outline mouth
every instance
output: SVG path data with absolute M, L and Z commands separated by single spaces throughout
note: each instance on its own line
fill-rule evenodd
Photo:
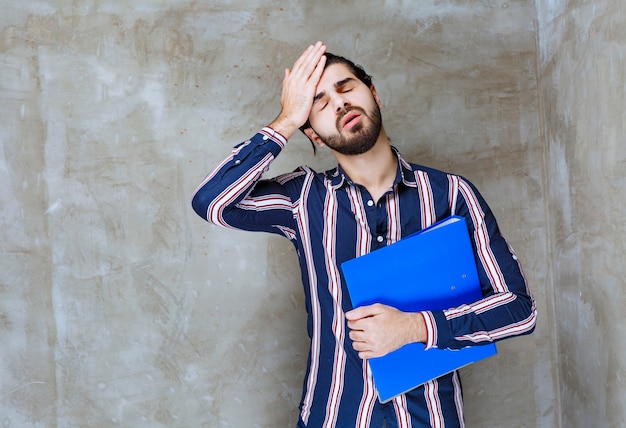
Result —
M 360 122 L 361 114 L 355 111 L 348 111 L 341 119 L 341 125 L 342 129 L 346 129 L 348 130 L 350 129 Z

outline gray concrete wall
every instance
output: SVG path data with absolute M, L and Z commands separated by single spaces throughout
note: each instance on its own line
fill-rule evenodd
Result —
M 395 144 L 411 160 L 465 175 L 478 186 L 498 216 L 502 229 L 522 260 L 541 316 L 535 335 L 501 343 L 498 356 L 463 370 L 468 427 L 555 427 L 560 419 L 555 331 L 562 335 L 559 361 L 568 361 L 560 377 L 569 380 L 562 393 L 565 411 L 573 412 L 577 402 L 566 397 L 602 389 L 607 377 L 593 376 L 585 383 L 575 383 L 578 364 L 597 375 L 617 366 L 624 351 L 604 354 L 598 366 L 593 345 L 613 347 L 620 332 L 610 321 L 617 313 L 621 264 L 614 254 L 624 233 L 622 223 L 598 223 L 591 206 L 598 189 L 604 218 L 618 220 L 620 187 L 614 180 L 624 164 L 618 113 L 613 114 L 612 152 L 597 150 L 592 117 L 624 76 L 617 68 L 589 69 L 589 89 L 607 89 L 601 94 L 579 92 L 576 99 L 558 85 L 574 53 L 579 71 L 592 54 L 574 43 L 558 62 L 551 59 L 560 42 L 549 33 L 552 17 L 541 22 L 541 68 L 548 78 L 538 80 L 536 14 L 533 2 L 517 0 L 465 1 L 454 0 L 309 2 L 96 0 L 0 1 L 0 183 L 0 423 L 5 427 L 52 427 L 289 427 L 295 424 L 307 347 L 299 272 L 289 242 L 278 238 L 217 229 L 204 224 L 190 209 L 190 194 L 207 172 L 237 144 L 277 115 L 282 74 L 307 44 L 323 38 L 331 51 L 354 58 L 372 72 L 383 102 L 386 127 Z M 333 163 L 327 152 L 313 158 L 308 141 L 295 137 L 269 173 L 279 173 L 306 162 L 321 170 Z M 559 297 L 559 311 L 569 313 L 556 325 L 550 259 L 554 260 L 558 289 L 568 287 L 569 304 Z M 583 140 L 570 139 L 574 121 L 587 111 Z M 598 165 L 613 167 L 586 184 L 583 174 Z M 560 189 L 551 182 L 556 178 L 578 185 L 581 191 Z M 605 399 L 612 418 L 618 418 L 619 399 Z M 566 267 L 558 256 L 562 243 L 570 244 Z M 544 115 L 539 114 L 539 80 L 546 98 Z M 546 211 L 559 208 L 562 199 L 570 204 L 546 221 Z M 586 311 L 580 319 L 568 311 L 566 303 Z M 566 324 L 573 321 L 588 328 L 589 337 Z M 550 137 L 548 163 L 544 163 L 544 135 Z M 598 27 L 589 45 L 609 30 Z M 570 235 L 567 224 L 588 226 Z M 613 312 L 600 311 L 599 303 L 612 304 Z M 613 240 L 607 248 L 594 232 Z M 571 219 L 573 205 L 584 210 Z M 604 76 L 616 86 L 602 86 Z M 589 96 L 598 103 L 583 106 Z M 624 387 L 613 381 L 612 392 Z M 551 132 L 542 132 L 541 119 Z
M 624 258 L 626 250 L 626 144 L 624 139 L 626 128 L 626 5 L 622 0 L 590 1 L 538 1 L 541 92 L 541 117 L 545 124 L 544 132 L 547 145 L 547 193 L 549 201 L 550 251 L 554 274 L 560 385 L 560 398 L 564 427 L 626 427 L 626 325 L 623 320 L 626 303 L 626 272 Z

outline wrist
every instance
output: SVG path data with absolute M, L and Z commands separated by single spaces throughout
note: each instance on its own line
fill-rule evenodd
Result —
M 427 335 L 427 331 L 424 318 L 422 312 L 417 312 L 413 313 L 409 313 L 411 320 L 411 328 L 410 330 L 411 334 L 410 339 L 410 343 L 418 342 L 422 343 L 426 343 L 428 338 Z
M 284 117 L 280 115 L 268 126 L 275 131 L 279 133 L 287 140 L 293 136 L 298 130 L 299 126 L 292 121 L 287 117 Z

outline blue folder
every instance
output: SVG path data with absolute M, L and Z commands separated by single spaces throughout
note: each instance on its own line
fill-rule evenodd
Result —
M 342 268 L 353 307 L 382 303 L 407 312 L 447 309 L 474 302 L 483 298 L 465 217 L 452 216 L 388 246 L 343 263 Z M 493 355 L 497 353 L 495 344 L 466 347 L 458 350 L 433 348 L 425 351 L 423 343 L 411 343 L 380 358 L 371 358 L 369 362 L 379 399 L 383 403 L 426 382 Z

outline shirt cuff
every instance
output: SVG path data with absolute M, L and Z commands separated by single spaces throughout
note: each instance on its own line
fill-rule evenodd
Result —
M 422 311 L 420 313 L 424 319 L 426 332 L 426 336 L 425 349 L 429 349 L 435 347 L 437 342 L 437 328 L 436 324 L 435 319 L 432 312 L 428 311 Z
M 287 140 L 283 135 L 276 131 L 272 128 L 268 126 L 262 128 L 261 133 L 270 138 L 271 138 L 281 146 L 281 148 L 283 148 L 287 145 Z

